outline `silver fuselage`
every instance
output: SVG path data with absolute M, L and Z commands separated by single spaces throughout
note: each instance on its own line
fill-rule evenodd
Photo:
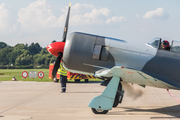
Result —
M 159 50 L 153 47 L 148 44 L 133 43 L 129 43 L 123 40 L 100 36 L 81 33 L 76 32 L 69 35 L 66 42 L 63 57 L 63 63 L 67 70 L 72 72 L 85 74 L 92 75 L 96 75 L 96 72 L 105 69 L 111 69 L 116 66 L 120 66 L 124 68 L 123 70 L 116 70 L 117 74 L 115 75 L 121 77 L 122 80 L 131 83 L 133 83 L 145 86 L 151 86 L 169 89 L 180 89 L 180 81 L 175 79 L 169 74 L 167 76 L 162 73 L 155 70 L 153 70 L 157 68 L 147 68 L 147 66 L 161 67 L 157 65 L 162 62 L 155 59 Z M 173 64 L 174 70 L 179 69 L 180 65 Z M 111 76 L 109 74 L 106 76 L 101 77 L 113 77 L 113 72 Z M 176 56 L 176 60 L 179 60 L 180 64 L 180 56 Z M 171 57 L 172 60 L 165 62 L 172 62 L 175 58 Z M 171 74 L 176 78 L 179 76 L 175 74 Z M 164 71 L 169 68 L 164 68 L 163 72 Z M 169 54 L 171 54 L 168 50 Z M 152 62 L 150 61 L 155 60 Z

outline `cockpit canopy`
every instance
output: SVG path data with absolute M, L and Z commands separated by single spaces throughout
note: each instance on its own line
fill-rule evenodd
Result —
M 180 52 L 180 41 L 173 40 L 172 42 L 171 49 L 172 52 Z
M 155 38 L 148 42 L 147 44 L 157 49 L 159 49 L 161 44 L 161 38 L 157 38 L 159 37 Z
M 158 37 L 157 37 L 153 39 L 146 44 L 149 45 L 154 48 L 158 49 L 162 49 L 161 46 L 161 41 L 162 39 Z M 170 48 L 171 53 L 172 52 L 180 52 L 180 41 L 172 40 Z M 169 40 L 169 42 L 170 42 L 170 41 Z

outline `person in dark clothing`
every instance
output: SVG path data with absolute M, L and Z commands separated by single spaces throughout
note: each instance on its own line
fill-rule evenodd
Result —
M 162 49 L 165 50 L 170 51 L 170 46 L 168 41 L 167 40 L 163 40 L 162 45 Z

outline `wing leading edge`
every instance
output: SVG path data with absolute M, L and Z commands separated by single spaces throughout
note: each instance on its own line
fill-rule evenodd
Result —
M 143 86 L 149 86 L 162 88 L 169 89 L 179 89 L 175 87 L 160 80 L 156 78 L 154 78 L 151 76 L 141 71 L 127 68 L 125 68 L 122 66 L 116 66 L 110 69 L 105 69 L 107 68 L 101 69 L 95 72 L 94 76 L 97 77 L 101 78 L 106 77 L 115 77 L 113 76 L 119 77 L 123 80 L 122 81 L 134 84 L 137 84 Z

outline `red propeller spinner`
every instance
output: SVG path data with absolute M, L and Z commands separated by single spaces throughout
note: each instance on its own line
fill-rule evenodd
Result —
M 56 42 L 52 43 L 49 45 L 47 47 L 48 52 L 57 57 L 59 56 L 57 55 L 61 52 L 62 54 L 64 50 L 65 42 Z

